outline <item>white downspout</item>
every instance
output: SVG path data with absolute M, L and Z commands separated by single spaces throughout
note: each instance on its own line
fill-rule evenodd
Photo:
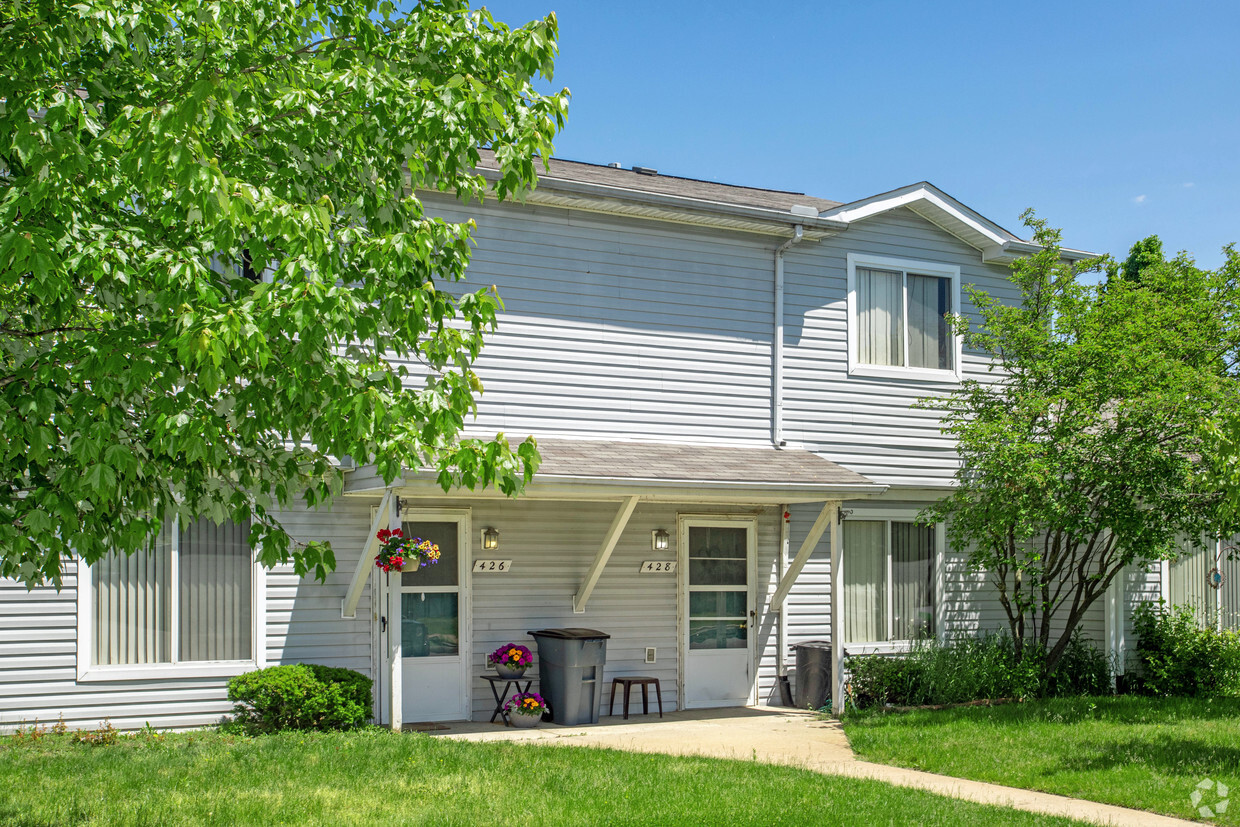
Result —
M 777 449 L 785 446 L 783 434 L 783 392 L 784 368 L 783 362 L 784 328 L 784 264 L 783 257 L 786 250 L 801 241 L 804 233 L 803 225 L 797 223 L 794 227 L 794 235 L 775 250 L 774 259 L 774 309 L 772 415 L 772 442 Z
M 782 582 L 788 563 L 790 524 L 790 517 L 789 504 L 781 504 L 780 509 L 780 537 L 778 549 L 777 582 Z M 777 676 L 787 676 L 786 652 L 787 644 L 787 630 L 785 613 L 786 597 L 779 605 L 771 606 L 772 611 L 778 612 L 776 632 L 777 638 Z
M 1220 634 L 1224 631 L 1223 616 L 1223 592 L 1222 588 L 1214 589 L 1215 599 L 1215 607 L 1216 631 Z M 1221 573 L 1223 564 L 1223 542 L 1221 534 L 1216 537 L 1216 544 L 1214 560 L 1214 565 Z

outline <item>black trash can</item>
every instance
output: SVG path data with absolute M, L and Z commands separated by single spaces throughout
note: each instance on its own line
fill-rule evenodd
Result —
M 832 647 L 829 641 L 816 640 L 794 643 L 796 668 L 795 681 L 795 706 L 801 709 L 820 709 L 829 705 L 831 697 L 832 661 Z
M 571 725 L 598 722 L 603 684 L 603 670 L 606 658 L 606 642 L 611 636 L 598 630 L 579 628 L 559 628 L 527 632 L 536 639 L 539 661 L 539 675 L 540 693 L 549 705 L 552 719 L 555 723 Z

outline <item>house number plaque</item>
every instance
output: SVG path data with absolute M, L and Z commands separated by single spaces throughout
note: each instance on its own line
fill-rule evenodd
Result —
M 507 573 L 511 568 L 512 564 L 512 560 L 494 560 L 480 559 L 474 561 L 472 571 L 476 573 L 484 572 L 487 573 Z
M 671 573 L 675 571 L 676 561 L 644 561 L 639 568 L 639 573 Z

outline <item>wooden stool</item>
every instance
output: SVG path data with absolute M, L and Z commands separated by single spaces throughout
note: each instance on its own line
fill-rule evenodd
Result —
M 613 709 L 617 686 L 622 684 L 624 688 L 623 697 L 623 719 L 629 719 L 629 711 L 630 693 L 633 685 L 641 685 L 642 694 L 643 714 L 649 714 L 648 699 L 648 686 L 653 685 L 655 689 L 660 717 L 663 717 L 660 682 L 657 678 L 645 676 L 632 676 L 630 677 L 617 677 L 613 678 L 609 704 L 609 716 L 613 714 Z

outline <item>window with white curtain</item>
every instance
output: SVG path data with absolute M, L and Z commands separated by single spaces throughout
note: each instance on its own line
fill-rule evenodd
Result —
M 250 525 L 227 522 L 220 525 L 203 518 L 187 525 L 167 525 L 152 548 L 129 555 L 112 554 L 91 565 L 92 602 L 89 619 L 93 632 L 91 665 L 99 667 L 124 667 L 254 661 L 254 564 L 248 540 Z
M 934 637 L 936 630 L 936 613 L 934 584 L 936 527 L 891 520 L 849 520 L 844 523 L 842 575 L 844 642 L 849 643 L 872 643 L 924 639 Z
M 920 376 L 924 378 L 958 378 L 957 338 L 950 329 L 949 316 L 957 311 L 959 268 L 952 266 L 849 254 L 848 259 L 849 347 L 850 372 L 863 375 L 896 376 Z

